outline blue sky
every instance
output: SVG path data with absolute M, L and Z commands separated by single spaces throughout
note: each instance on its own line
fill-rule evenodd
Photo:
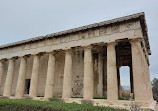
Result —
M 141 12 L 145 12 L 148 27 L 149 39 L 151 47 L 152 53 L 150 57 L 150 67 L 151 81 L 154 77 L 158 79 L 158 49 L 157 51 L 158 45 L 157 33 L 158 27 L 158 0 L 65 0 L 67 1 L 61 0 L 0 0 L 0 45 L 6 44 L 35 37 L 48 34 L 65 30 L 94 23 L 108 20 L 124 16 Z M 126 85 L 130 84 L 126 81 L 126 74 L 128 70 L 125 69 L 121 71 L 124 76 L 122 78 L 122 84 Z

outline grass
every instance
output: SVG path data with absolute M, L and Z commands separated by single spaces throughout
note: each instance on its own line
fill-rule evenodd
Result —
M 108 99 L 105 97 L 95 97 L 97 98 L 93 98 L 96 99 Z M 73 98 L 84 98 L 82 97 L 70 97 Z
M 131 98 L 129 97 L 119 97 L 119 100 L 129 100 Z
M 118 100 L 129 100 L 131 98 L 127 97 L 119 97 Z M 93 99 L 100 99 L 107 100 L 107 98 L 105 97 L 99 97 L 101 98 L 97 97 Z M 71 97 L 74 98 L 84 98 L 82 97 Z
M 126 110 L 121 109 L 117 109 L 106 107 L 102 107 L 89 105 L 85 104 L 69 103 L 60 102 L 50 101 L 43 101 L 45 102 L 41 101 L 34 100 L 22 99 L 0 99 L 0 111 L 128 111 Z
M 105 97 L 101 97 L 99 98 L 93 98 L 96 99 L 108 99 Z
M 129 100 L 131 98 L 129 97 L 119 97 L 118 100 Z M 105 97 L 97 97 L 93 99 L 102 99 L 107 100 L 107 98 Z M 84 98 L 82 97 L 70 97 L 73 98 Z M 60 97 L 52 97 L 55 98 L 62 98 Z M 51 99 L 52 99 L 52 98 L 51 97 Z
M 70 97 L 73 98 L 84 98 L 82 97 Z

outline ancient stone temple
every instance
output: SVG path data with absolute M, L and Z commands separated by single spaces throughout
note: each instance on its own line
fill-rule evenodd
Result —
M 31 97 L 34 99 L 41 98 L 46 99 L 55 96 L 60 96 L 67 102 L 73 102 L 82 103 L 83 100 L 92 100 L 94 105 L 107 106 L 118 106 L 127 107 L 132 104 L 136 104 L 142 107 L 151 107 L 155 104 L 153 97 L 150 81 L 149 66 L 149 55 L 151 55 L 150 45 L 149 45 L 146 22 L 144 12 L 132 15 L 123 17 L 107 21 L 89 25 L 69 30 L 38 37 L 18 42 L 0 46 L 0 95 L 12 98 L 20 98 Z M 130 100 L 118 100 L 121 95 L 120 74 L 119 68 L 122 66 L 130 66 L 130 83 L 131 91 L 130 89 L 131 96 Z M 108 98 L 106 99 L 94 99 L 96 98 Z

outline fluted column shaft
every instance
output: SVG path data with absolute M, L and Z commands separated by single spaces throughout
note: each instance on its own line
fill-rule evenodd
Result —
M 0 61 L 0 87 L 2 84 L 2 80 L 4 69 L 3 70 L 4 66 L 3 68 L 3 63 L 4 62 Z
M 107 99 L 111 101 L 116 100 L 118 100 L 118 87 L 117 78 L 117 74 L 116 59 L 116 53 L 115 49 L 116 43 L 109 43 L 107 46 Z
M 16 95 L 14 96 L 18 97 L 16 98 L 23 97 L 24 93 L 25 80 L 26 66 L 26 58 L 22 57 L 21 58 L 20 65 L 18 78 L 16 90 Z
M 64 73 L 63 87 L 62 98 L 71 98 L 72 94 L 72 57 L 71 50 L 66 50 L 65 56 L 65 60 Z
M 33 67 L 32 71 L 31 82 L 29 96 L 32 97 L 37 97 L 38 87 L 39 72 L 39 64 L 40 66 L 39 62 L 40 64 L 40 59 L 39 55 L 34 55 Z
M 9 62 L 7 74 L 5 86 L 3 96 L 5 96 L 9 97 L 11 95 L 12 85 L 13 81 L 14 67 L 14 59 L 9 59 Z
M 101 97 L 103 96 L 103 54 L 101 53 L 99 53 L 98 64 L 98 70 L 99 78 L 98 91 L 98 96 Z
M 92 54 L 92 50 L 91 52 L 92 47 L 90 46 L 86 47 L 85 46 L 84 53 L 84 88 L 83 92 L 84 90 L 83 94 L 83 98 L 86 99 L 93 99 L 93 87 L 94 83 L 93 85 L 94 81 L 93 72 L 93 67 Z
M 46 86 L 45 89 L 45 96 L 43 97 L 48 98 L 53 97 L 54 83 L 55 77 L 54 79 L 55 73 L 55 57 L 53 52 L 49 53 L 48 67 L 47 72 Z

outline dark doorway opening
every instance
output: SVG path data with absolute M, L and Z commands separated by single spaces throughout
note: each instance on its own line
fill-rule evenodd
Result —
M 30 86 L 30 79 L 26 79 L 25 82 L 25 94 L 29 94 Z
M 122 40 L 122 41 L 121 43 L 120 41 L 116 47 L 117 66 L 117 70 L 118 86 L 118 91 L 119 99 L 124 100 L 132 100 L 134 99 L 133 86 L 133 78 L 132 65 L 132 61 L 131 46 L 130 42 L 127 41 L 129 40 L 124 40 L 126 39 Z

